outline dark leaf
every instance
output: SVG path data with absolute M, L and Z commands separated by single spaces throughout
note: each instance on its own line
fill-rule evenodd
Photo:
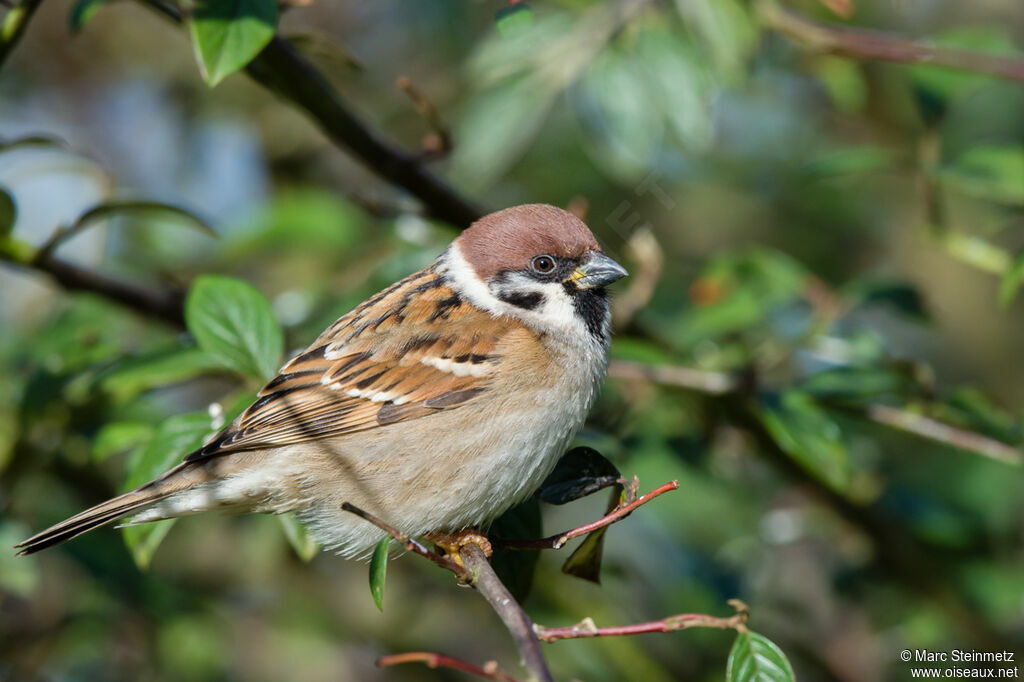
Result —
M 391 537 L 386 537 L 379 541 L 373 553 L 369 569 L 369 581 L 371 593 L 375 604 L 381 612 L 383 609 L 383 596 L 386 578 L 386 574 L 390 541 Z
M 577 447 L 569 451 L 560 459 L 555 468 L 542 484 L 538 492 L 540 499 L 550 504 L 561 505 L 586 496 L 614 484 L 621 478 L 621 474 L 613 464 L 594 449 L 587 447 Z
M 522 602 L 528 595 L 531 590 L 534 572 L 539 556 L 539 550 L 517 550 L 496 548 L 491 559 L 491 564 L 498 576 L 518 602 Z M 531 499 L 507 511 L 492 524 L 489 535 L 497 538 L 520 539 L 541 538 L 542 527 L 539 501 Z
M 923 298 L 918 290 L 910 284 L 899 282 L 871 281 L 859 281 L 847 291 L 855 301 L 862 304 L 880 304 L 889 306 L 897 312 L 919 322 L 928 322 L 931 318 Z
M 739 633 L 729 654 L 726 675 L 727 682 L 795 682 L 794 672 L 786 656 L 777 645 L 762 635 L 751 631 Z
M 600 571 L 602 563 L 605 533 L 610 526 L 605 526 L 587 535 L 579 546 L 573 552 L 564 563 L 561 569 L 563 573 L 599 584 L 600 584 Z M 613 490 L 606 508 L 606 514 L 612 512 L 623 500 L 623 487 L 618 483 Z
M 816 373 L 806 378 L 801 384 L 800 388 L 809 393 L 823 398 L 844 399 L 863 399 L 885 394 L 900 394 L 914 387 L 912 379 L 905 374 L 891 368 L 846 366 L 827 369 Z
M 17 216 L 17 207 L 12 195 L 6 188 L 0 186 L 0 237 L 5 237 L 10 234 L 13 229 Z
M 849 454 L 842 440 L 840 428 L 827 412 L 818 406 L 808 394 L 796 389 L 790 389 L 779 395 L 766 393 L 760 396 L 759 404 L 762 421 L 779 447 L 806 470 L 831 488 L 842 491 L 848 487 L 850 476 Z
M 72 35 L 80 33 L 88 22 L 92 19 L 102 6 L 112 0 L 76 0 L 69 14 L 68 21 L 69 30 Z

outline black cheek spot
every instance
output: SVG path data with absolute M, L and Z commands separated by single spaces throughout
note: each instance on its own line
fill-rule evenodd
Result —
M 601 341 L 605 340 L 605 333 L 604 324 L 609 307 L 606 291 L 602 288 L 582 289 L 570 282 L 566 282 L 564 288 L 571 297 L 576 314 L 582 319 L 590 334 Z
M 512 305 L 528 310 L 533 310 L 539 307 L 543 303 L 545 298 L 543 294 L 539 292 L 531 292 L 527 293 L 517 292 L 501 292 L 498 297 L 501 300 Z

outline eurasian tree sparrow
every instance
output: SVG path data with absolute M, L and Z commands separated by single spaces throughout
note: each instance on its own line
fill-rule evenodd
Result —
M 525 205 L 490 214 L 465 230 L 435 262 L 378 293 L 335 322 L 262 389 L 256 402 L 208 443 L 156 480 L 61 522 L 20 544 L 21 555 L 36 552 L 118 519 L 141 523 L 216 509 L 278 513 L 295 511 L 321 544 L 347 556 L 365 554 L 384 535 L 380 529 L 340 508 L 346 500 L 414 536 L 482 527 L 536 491 L 584 421 L 606 369 L 611 329 L 605 286 L 628 274 L 604 253 L 586 225 L 567 211 L 545 205 Z

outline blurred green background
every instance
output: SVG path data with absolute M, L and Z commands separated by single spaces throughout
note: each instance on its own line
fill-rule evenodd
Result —
M 1016 294 L 1024 268 L 1024 85 L 969 73 L 816 54 L 770 30 L 764 12 L 741 0 L 650 2 L 539 0 L 510 13 L 504 1 L 321 1 L 283 11 L 279 27 L 381 134 L 411 149 L 437 144 L 438 133 L 394 83 L 405 75 L 451 129 L 453 149 L 424 162 L 473 200 L 494 208 L 537 201 L 575 207 L 632 277 L 617 286 L 614 368 L 580 442 L 597 448 L 646 490 L 676 478 L 681 485 L 608 531 L 601 587 L 560 573 L 567 550 L 543 554 L 525 608 L 541 624 L 559 627 L 590 616 L 600 625 L 626 624 L 690 611 L 729 615 L 726 599 L 738 596 L 752 607 L 751 626 L 785 649 L 801 680 L 909 679 L 898 653 L 908 648 L 1024 651 L 1024 478 L 1020 466 L 1024 305 Z M 60 247 L 58 256 L 159 289 L 213 273 L 246 279 L 269 299 L 292 353 L 365 296 L 431 261 L 456 233 L 455 227 L 423 219 L 416 201 L 331 144 L 301 112 L 238 73 L 211 89 L 200 75 L 188 34 L 138 2 L 45 2 L 0 76 L 0 183 L 17 208 L 10 239 L 34 246 L 96 204 L 118 197 L 168 202 L 201 216 L 220 236 L 214 240 L 172 214 L 145 212 L 111 216 Z M 410 666 L 378 671 L 375 657 L 408 650 L 430 650 L 519 670 L 510 638 L 483 600 L 428 563 L 407 555 L 391 561 L 382 614 L 369 596 L 366 565 L 322 554 L 304 563 L 272 517 L 207 515 L 180 520 L 151 556 L 106 528 L 29 559 L 0 550 L 0 680 L 455 680 L 461 673 Z M 91 295 L 64 293 L 43 275 L 0 268 L 0 545 L 5 547 L 122 489 L 169 416 L 236 404 L 258 386 L 199 353 L 188 333 Z M 1017 0 L 792 1 L 788 6 L 818 20 L 1024 58 L 1024 5 Z M 556 678 L 589 680 L 721 680 L 732 635 L 713 629 L 560 643 L 544 645 Z M 543 506 L 544 530 L 550 533 L 599 517 L 606 497 L 599 495 L 562 507 Z M 60 138 L 66 146 L 9 144 L 30 134 Z M 627 376 L 655 367 L 662 382 Z M 737 386 L 722 397 L 712 389 L 724 380 Z

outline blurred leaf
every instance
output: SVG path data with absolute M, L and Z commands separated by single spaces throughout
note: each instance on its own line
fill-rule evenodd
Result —
M 979 146 L 971 148 L 957 159 L 955 163 L 943 170 L 940 175 L 940 179 L 945 185 L 965 194 L 993 202 L 1024 207 L 1024 146 Z
M 468 101 L 456 130 L 457 143 L 452 156 L 453 175 L 470 190 L 481 190 L 495 181 L 521 154 L 539 130 L 553 102 L 555 91 L 524 77 L 517 77 L 477 94 Z
M 1010 266 L 1001 277 L 998 296 L 1000 304 L 1004 307 L 1010 306 L 1016 298 L 1018 292 L 1022 284 L 1024 284 L 1024 252 L 1017 254 Z
M 358 209 L 334 194 L 318 190 L 288 190 L 275 193 L 268 203 L 260 207 L 252 214 L 243 216 L 231 229 L 225 230 L 227 237 L 227 247 L 234 257 L 246 256 L 255 251 L 278 253 L 292 251 L 308 254 L 313 251 L 346 252 L 365 243 L 366 237 L 360 228 L 362 220 Z
M 0 185 L 0 238 L 6 238 L 12 231 L 17 218 L 17 207 L 13 197 L 9 191 L 4 187 Z
M 217 358 L 197 347 L 175 347 L 170 349 L 162 349 L 142 355 L 126 357 L 98 375 L 95 380 L 100 389 L 108 393 L 117 401 L 124 402 L 149 389 L 162 387 L 199 376 L 212 370 L 221 368 L 222 364 Z
M 373 553 L 369 567 L 369 579 L 371 594 L 375 604 L 381 612 L 383 609 L 383 596 L 385 584 L 389 549 L 391 538 L 387 536 L 378 542 Z
M 15 552 L 5 550 L 31 535 L 29 529 L 21 524 L 5 520 L 0 522 L 0 546 L 6 551 L 0 551 L 0 594 L 7 593 L 27 600 L 37 588 L 43 575 L 33 558 L 18 557 Z
M 202 348 L 228 367 L 258 379 L 268 379 L 275 374 L 279 366 L 283 349 L 283 331 L 275 318 L 269 301 L 256 289 L 244 281 L 228 277 L 206 275 L 198 278 L 193 284 L 186 300 L 185 311 L 187 326 Z
M 824 87 L 836 109 L 845 114 L 855 114 L 863 110 L 869 94 L 869 87 L 859 62 L 852 59 L 833 56 L 818 56 L 813 63 L 813 70 Z
M 96 205 L 86 211 L 69 227 L 60 232 L 55 243 L 63 243 L 89 227 L 102 221 L 125 214 L 136 215 L 146 220 L 177 224 L 192 228 L 212 236 L 217 237 L 216 232 L 198 216 L 182 208 L 168 204 L 152 201 L 116 200 Z
M 550 504 L 561 505 L 591 494 L 603 488 L 614 485 L 619 481 L 621 475 L 617 468 L 597 451 L 589 447 L 576 447 L 567 452 L 558 462 L 552 472 L 541 485 L 538 494 L 541 500 Z
M 539 550 L 520 550 L 504 549 L 495 547 L 491 560 L 491 564 L 498 576 L 516 600 L 522 603 L 531 591 L 535 569 L 539 556 Z M 542 532 L 540 506 L 536 498 L 532 498 L 507 511 L 492 524 L 489 534 L 495 538 L 516 539 L 533 539 L 541 537 Z
M 884 304 L 898 312 L 915 321 L 924 323 L 930 321 L 931 317 L 921 293 L 912 284 L 900 282 L 865 280 L 858 280 L 843 288 L 842 293 L 850 297 L 851 302 L 861 305 L 870 304 Z
M 517 2 L 516 4 L 507 6 L 499 9 L 495 16 L 495 26 L 498 33 L 504 37 L 509 37 L 519 32 L 527 29 L 533 24 L 534 14 L 532 8 L 525 2 Z
M 860 399 L 873 397 L 884 394 L 900 394 L 915 384 L 906 375 L 891 369 L 876 367 L 859 367 L 843 366 L 824 370 L 811 375 L 800 383 L 800 389 L 808 393 L 819 397 L 841 399 Z
M 738 633 L 728 658 L 726 676 L 727 682 L 795 682 L 795 676 L 789 661 L 779 647 L 764 636 L 752 631 Z
M 701 43 L 701 52 L 708 55 L 717 70 L 726 77 L 734 79 L 743 74 L 746 68 L 746 62 L 757 46 L 759 35 L 755 24 L 744 5 L 736 0 L 676 0 L 675 4 L 680 14 L 697 35 Z
M 68 22 L 69 31 L 73 35 L 80 33 L 88 22 L 92 19 L 102 6 L 113 0 L 76 0 L 69 13 Z
M 30 135 L 12 139 L 0 138 L 0 153 L 10 151 L 21 148 L 34 147 L 53 148 L 66 151 L 68 150 L 68 144 L 63 140 L 54 136 L 42 135 Z
M 965 387 L 952 391 L 943 406 L 937 406 L 936 415 L 970 430 L 980 432 L 991 437 L 1012 443 L 1020 442 L 1022 429 L 1021 419 L 1002 408 L 983 392 L 973 388 Z
M 897 156 L 890 150 L 881 147 L 865 146 L 852 147 L 827 150 L 817 155 L 805 166 L 804 171 L 810 176 L 817 178 L 871 173 L 886 169 L 893 168 L 897 160 Z
M 104 425 L 94 439 L 92 450 L 92 459 L 96 462 L 101 462 L 113 455 L 131 451 L 150 441 L 154 431 L 153 427 L 149 424 L 138 422 L 111 422 Z
M 209 415 L 196 411 L 170 417 L 158 426 L 148 444 L 130 463 L 127 477 L 123 487 L 124 491 L 132 490 L 157 477 L 176 465 L 184 456 L 201 446 L 212 430 Z M 142 570 L 147 569 L 157 548 L 173 524 L 174 518 L 162 521 L 123 527 L 123 534 L 127 545 L 138 567 Z
M 933 125 L 945 115 L 951 101 L 993 81 L 995 77 L 946 67 L 919 64 L 908 66 L 913 93 L 916 97 L 919 109 L 926 122 Z M 938 45 L 997 54 L 1011 54 L 1015 53 L 1013 41 L 1004 31 L 983 27 L 960 27 L 932 37 L 929 42 Z
M 850 467 L 849 454 L 841 438 L 842 434 L 836 422 L 805 393 L 796 389 L 788 389 L 780 395 L 765 393 L 760 396 L 759 404 L 762 421 L 780 448 L 810 473 L 830 487 L 843 492 L 848 488 L 850 480 Z
M 191 14 L 190 29 L 201 72 L 208 85 L 215 86 L 226 77 L 245 67 L 273 38 L 278 20 L 278 6 L 276 0 L 199 0 Z
M 602 562 L 605 534 L 609 526 L 605 526 L 589 533 L 562 565 L 561 571 L 565 574 L 595 583 L 600 585 L 600 571 Z
M 277 515 L 289 544 L 303 561 L 308 562 L 312 560 L 320 550 L 319 545 L 302 522 L 291 513 Z

